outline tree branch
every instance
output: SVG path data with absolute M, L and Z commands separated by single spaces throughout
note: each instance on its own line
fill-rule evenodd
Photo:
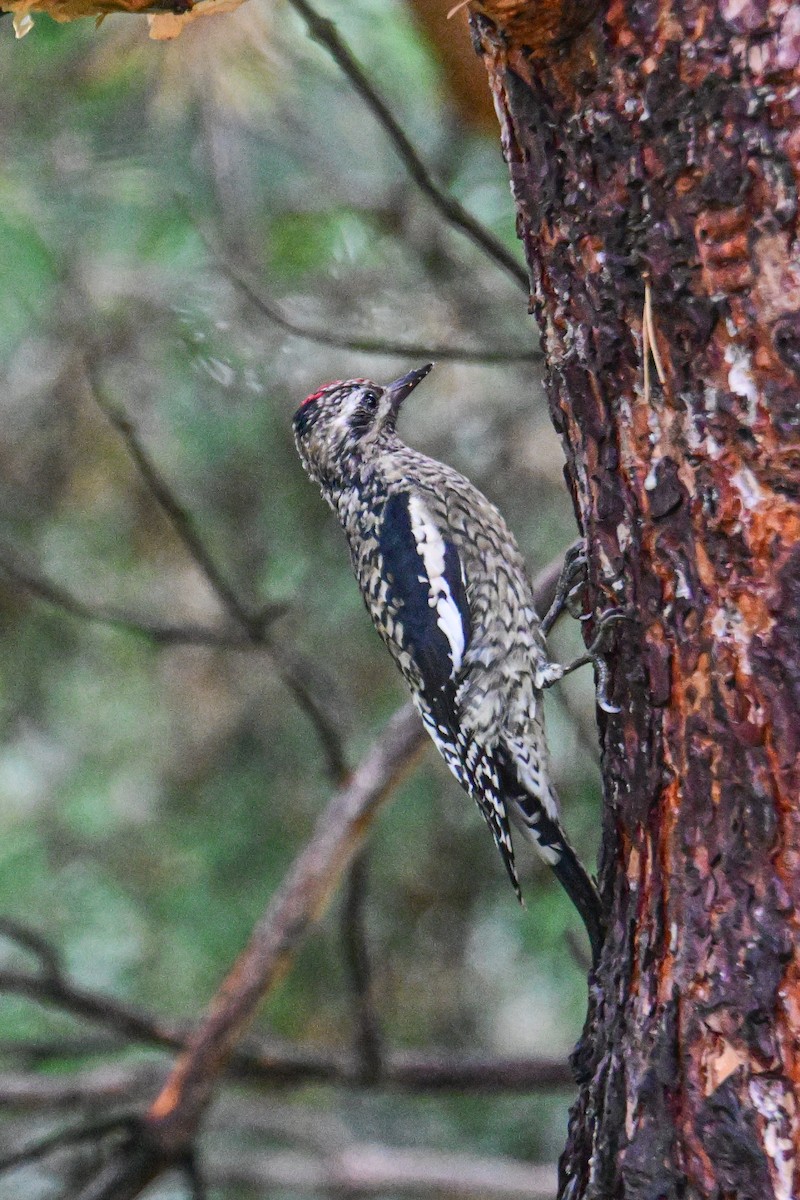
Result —
M 215 1079 L 229 1059 L 234 1046 L 270 988 L 286 973 L 305 933 L 325 909 L 338 880 L 360 846 L 381 802 L 395 789 L 424 745 L 425 734 L 415 710 L 408 705 L 395 715 L 353 775 L 351 781 L 335 795 L 317 823 L 314 834 L 297 859 L 253 933 L 251 940 L 221 988 L 149 1115 L 150 1122 L 167 1141 L 188 1144 L 210 1098 Z
M 0 1073 L 0 1105 L 6 1113 L 11 1110 L 33 1112 L 124 1104 L 129 1105 L 135 1100 L 148 1095 L 164 1081 L 165 1069 L 161 1064 L 135 1064 L 107 1065 L 66 1075 L 4 1072 Z M 0 1169 L 9 1161 L 0 1160 Z
M 266 605 L 257 610 L 244 603 L 222 574 L 199 533 L 189 512 L 179 500 L 150 457 L 130 420 L 122 410 L 106 400 L 99 383 L 94 359 L 87 356 L 84 361 L 87 378 L 94 400 L 120 435 L 143 480 L 232 621 L 238 625 L 249 641 L 262 649 L 271 660 L 280 678 L 312 723 L 323 751 L 329 776 L 339 783 L 347 770 L 340 733 L 310 683 L 314 673 L 310 664 L 295 651 L 289 653 L 279 648 L 267 632 L 267 625 L 275 618 L 275 605 Z
M 113 1132 L 129 1131 L 132 1125 L 132 1118 L 123 1114 L 88 1123 L 75 1127 L 69 1127 L 39 1140 L 24 1148 L 0 1157 L 0 1172 L 7 1172 L 24 1165 L 28 1165 L 38 1161 L 57 1150 L 83 1142 L 102 1138 Z
M 35 956 L 39 963 L 42 977 L 51 980 L 58 986 L 65 976 L 60 954 L 47 939 L 32 928 L 6 916 L 1 916 L 0 921 L 0 935 L 14 942 L 29 953 Z
M 332 22 L 321 16 L 307 0 L 288 0 L 304 20 L 311 37 L 325 48 L 383 129 L 412 180 L 450 225 L 463 233 L 492 261 L 516 282 L 528 296 L 530 287 L 527 269 L 493 235 L 453 197 L 436 183 L 427 167 L 383 98 L 375 88 Z
M 199 234 L 221 271 L 246 298 L 271 322 L 290 334 L 319 344 L 360 353 L 412 359 L 464 362 L 482 365 L 493 365 L 520 362 L 542 362 L 542 351 L 505 348 L 472 348 L 447 345 L 432 345 L 416 342 L 335 334 L 321 327 L 303 323 L 287 315 L 286 310 L 273 300 L 266 297 L 260 289 L 250 278 L 246 268 L 233 261 L 218 242 L 207 231 L 196 224 Z
M 365 909 L 369 871 L 368 849 L 365 845 L 354 860 L 347 875 L 341 918 L 341 932 L 345 965 L 348 973 L 355 1030 L 355 1052 L 364 1082 L 375 1082 L 381 1078 L 383 1051 L 380 1024 L 373 997 L 372 965 L 365 923 Z
M 86 374 L 94 400 L 121 438 L 141 477 L 182 543 L 204 576 L 225 610 L 255 641 L 264 630 L 264 617 L 242 602 L 236 591 L 225 578 L 196 528 L 192 516 L 168 484 L 145 449 L 132 422 L 124 411 L 106 398 L 98 377 L 97 364 L 88 354 L 84 359 Z
M 563 1059 L 520 1057 L 475 1057 L 430 1049 L 423 1051 L 385 1051 L 377 1078 L 365 1081 L 358 1057 L 345 1052 L 285 1045 L 249 1038 L 233 1054 L 226 1069 L 226 1079 L 255 1087 L 302 1086 L 313 1083 L 337 1087 L 369 1086 L 376 1089 L 414 1094 L 433 1094 L 445 1092 L 507 1094 L 574 1089 L 574 1077 Z M 163 1083 L 165 1069 L 108 1065 L 65 1075 L 5 1071 L 0 1074 L 0 1104 L 5 1108 L 56 1108 L 113 1096 L 119 1101 Z M 19 994 L 77 1016 L 88 1016 L 72 1009 L 69 989 L 57 998 L 34 986 L 13 987 L 14 980 L 0 979 L 0 991 Z M 178 1026 L 174 1041 L 147 1037 L 142 1029 L 131 1041 L 164 1047 L 184 1048 L 188 1043 L 192 1027 Z M 93 1019 L 109 1029 L 116 1029 L 117 1003 L 96 994 L 97 1009 L 107 1011 Z M 46 1047 L 48 1058 L 63 1058 L 87 1052 L 83 1046 L 54 1042 Z M 30 1043 L 20 1042 L 17 1049 L 7 1042 L 2 1051 L 5 1058 L 15 1053 L 24 1059 L 33 1057 Z M 88 1050 L 107 1053 L 122 1050 L 125 1044 L 109 1040 Z M 145 1016 L 155 1028 L 165 1024 L 151 1014 Z
M 427 1194 L 442 1197 L 485 1200 L 552 1200 L 556 1190 L 556 1168 L 502 1159 L 418 1149 L 412 1150 L 357 1143 L 322 1158 L 287 1150 L 258 1154 L 237 1154 L 235 1164 L 228 1155 L 223 1163 L 212 1154 L 208 1166 L 209 1181 L 221 1185 L 341 1195 L 356 1197 Z
M 170 645 L 180 644 L 239 649 L 253 648 L 253 638 L 237 627 L 211 626 L 193 622 L 165 622 L 112 605 L 89 603 L 77 597 L 64 587 L 49 580 L 25 560 L 17 549 L 0 544 L 0 569 L 11 581 L 39 599 L 82 620 L 115 627 L 146 637 L 157 644 Z M 287 611 L 289 605 L 281 603 L 270 606 L 270 619 L 276 619 Z M 266 608 L 261 615 L 266 616 Z

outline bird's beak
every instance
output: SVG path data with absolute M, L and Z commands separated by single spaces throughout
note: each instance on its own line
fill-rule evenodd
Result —
M 391 410 L 395 416 L 398 412 L 402 403 L 406 398 L 429 373 L 433 367 L 434 363 L 429 363 L 419 368 L 411 371 L 388 385 L 386 390 L 391 402 Z

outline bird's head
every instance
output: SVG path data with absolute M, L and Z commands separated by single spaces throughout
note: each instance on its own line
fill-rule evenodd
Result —
M 401 404 L 434 366 L 429 363 L 404 375 L 387 385 L 381 385 L 366 379 L 354 379 L 329 383 L 306 398 L 294 416 L 294 433 L 301 459 L 309 474 L 324 486 L 347 478 L 355 468 L 381 449 L 387 436 L 393 433 Z

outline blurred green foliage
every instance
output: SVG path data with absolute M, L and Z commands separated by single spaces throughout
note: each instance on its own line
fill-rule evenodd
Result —
M 203 238 L 208 229 L 287 311 L 334 333 L 527 348 L 535 340 L 522 295 L 418 195 L 361 102 L 286 6 L 251 0 L 235 15 L 199 22 L 174 44 L 149 43 L 143 18 L 59 27 L 42 18 L 22 42 L 0 21 L 3 103 L 0 109 L 0 506 L 2 543 L 28 554 L 38 570 L 90 605 L 112 603 L 164 620 L 215 620 L 219 604 L 145 487 L 88 385 L 83 357 L 94 357 L 107 401 L 125 411 L 231 584 L 250 602 L 289 601 L 276 633 L 282 646 L 304 654 L 354 763 L 405 695 L 362 610 L 340 532 L 295 459 L 289 420 L 298 400 L 323 380 L 355 374 L 390 378 L 415 364 L 320 346 L 277 329 L 237 288 Z M 2 725 L 0 752 L 0 912 L 36 927 L 58 947 L 77 982 L 178 1017 L 198 1015 L 301 846 L 332 789 L 314 731 L 264 653 L 152 645 L 145 637 L 71 616 L 0 576 Z M 564 937 L 579 922 L 546 872 L 522 850 L 527 909 L 519 911 L 482 821 L 431 751 L 380 819 L 372 840 L 367 918 L 386 1044 L 470 1052 L 566 1054 L 581 1028 L 586 984 Z M 532 368 L 441 365 L 404 417 L 408 440 L 461 468 L 503 506 L 535 571 L 575 536 L 556 444 Z M 515 220 L 497 139 L 470 134 L 447 106 L 447 81 L 401 4 L 338 1 L 325 6 L 448 187 L 513 248 Z M 363 1096 L 317 1086 L 281 1094 L 295 1105 L 337 1113 L 354 1137 L 548 1160 L 561 1148 L 568 1097 Z M 306 1045 L 348 1047 L 353 1031 L 336 906 L 308 940 L 290 976 L 265 1005 L 259 1030 Z M 556 698 L 549 703 L 554 757 L 570 830 L 591 861 L 598 800 L 596 772 Z M 6 1070 L 20 1069 L 11 1043 L 87 1032 L 64 1015 L 0 994 Z M 56 1175 L 27 1172 L 0 1182 L 0 1196 L 58 1195 Z M 11 1147 L 43 1125 L 10 1108 L 0 1134 Z M 590 681 L 571 681 L 572 704 L 591 717 Z M 575 646 L 573 630 L 555 640 L 564 656 Z M 19 966 L 29 959 L 4 944 L 6 962 Z

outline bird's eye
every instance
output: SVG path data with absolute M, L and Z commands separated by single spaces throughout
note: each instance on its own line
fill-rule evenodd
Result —
M 368 390 L 363 393 L 362 402 L 363 406 L 370 411 L 374 411 L 379 403 L 379 396 L 377 392 L 373 390 Z

